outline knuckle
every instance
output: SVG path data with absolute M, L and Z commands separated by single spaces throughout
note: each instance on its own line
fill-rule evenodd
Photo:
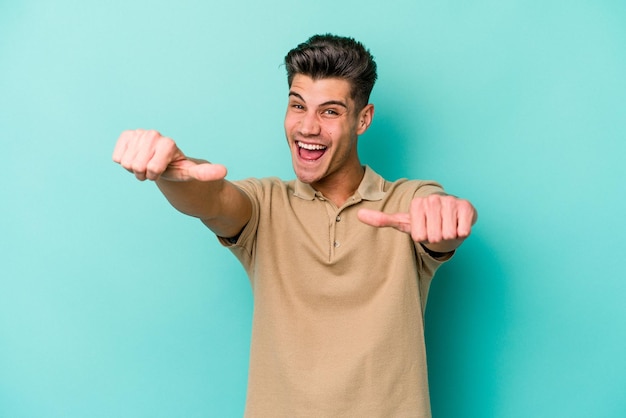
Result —
M 159 131 L 153 130 L 148 130 L 146 133 L 146 137 L 152 140 L 157 140 L 161 138 L 162 136 Z
M 415 213 L 420 212 L 424 210 L 426 200 L 423 198 L 417 197 L 412 200 L 410 206 L 411 212 Z
M 151 144 L 158 140 L 162 135 L 156 130 L 151 129 L 147 130 L 141 129 L 136 129 L 134 132 L 134 139 L 142 144 L 142 145 L 147 143 Z
M 459 209 L 467 212 L 471 212 L 473 209 L 473 207 L 469 201 L 461 199 L 459 199 L 457 203 Z
M 438 235 L 432 236 L 429 235 L 428 240 L 429 243 L 439 243 L 441 240 L 441 236 Z
M 471 229 L 469 228 L 460 228 L 457 235 L 458 235 L 458 237 L 464 238 L 468 237 L 471 233 Z
M 154 138 L 155 147 L 157 151 L 169 153 L 173 152 L 177 148 L 176 144 L 174 140 L 168 137 L 163 136 L 159 134 L 159 136 Z
M 451 196 L 444 196 L 442 199 L 442 203 L 447 207 L 454 207 L 458 202 L 458 201 L 455 197 Z
M 427 234 L 424 233 L 420 231 L 415 231 L 415 230 L 411 232 L 411 236 L 414 242 L 422 242 L 427 241 L 428 237 Z
M 164 166 L 163 168 L 160 164 L 150 161 L 146 166 L 146 171 L 148 174 L 149 178 L 157 177 L 162 174 L 163 170 L 164 172 Z
M 446 232 L 442 234 L 442 239 L 445 240 L 449 240 L 456 239 L 458 235 L 452 232 Z
M 133 171 L 133 163 L 132 159 L 128 158 L 128 156 L 123 156 L 120 160 L 119 164 L 125 169 L 129 171 Z
M 428 209 L 437 209 L 441 207 L 442 203 L 442 196 L 441 196 L 437 194 L 431 194 L 426 198 L 425 202 L 427 206 Z
M 137 161 L 133 161 L 129 166 L 130 170 L 131 170 L 136 173 L 143 173 L 146 171 L 146 167 L 145 164 L 142 163 Z

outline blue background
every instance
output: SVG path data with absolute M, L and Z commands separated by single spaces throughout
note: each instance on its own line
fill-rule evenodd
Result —
M 431 289 L 426 321 L 432 401 L 434 417 L 626 417 L 626 290 L 624 265 L 626 150 L 626 2 L 616 0 L 562 1 L 316 1 L 231 2 L 115 0 L 105 2 L 58 0 L 0 1 L 0 136 L 2 156 L 0 212 L 0 417 L 237 417 L 243 414 L 252 306 L 250 288 L 241 266 L 198 221 L 175 213 L 151 183 L 139 183 L 109 158 L 120 131 L 131 128 L 153 128 L 175 138 L 186 154 L 225 164 L 232 179 L 272 175 L 293 178 L 282 126 L 287 89 L 282 59 L 288 50 L 314 33 L 329 32 L 357 37 L 371 49 L 379 65 L 379 81 L 371 98 L 378 108 L 372 128 L 360 139 L 362 160 L 389 178 L 437 178 L 451 193 L 470 198 L 480 212 L 479 225 L 453 261 L 441 269 Z

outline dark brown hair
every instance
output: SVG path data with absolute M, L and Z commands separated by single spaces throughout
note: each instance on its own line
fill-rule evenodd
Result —
M 369 102 L 369 98 L 377 77 L 377 68 L 374 58 L 362 44 L 352 38 L 329 34 L 313 36 L 290 51 L 285 58 L 285 63 L 287 71 L 288 84 L 291 86 L 294 76 L 300 74 L 308 76 L 314 79 L 331 78 L 338 78 L 347 80 L 351 86 L 351 95 L 359 111 Z

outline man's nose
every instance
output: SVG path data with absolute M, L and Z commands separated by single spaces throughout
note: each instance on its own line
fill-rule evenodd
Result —
M 320 124 L 317 115 L 313 112 L 308 112 L 304 114 L 300 123 L 300 133 L 304 136 L 314 136 L 320 134 Z

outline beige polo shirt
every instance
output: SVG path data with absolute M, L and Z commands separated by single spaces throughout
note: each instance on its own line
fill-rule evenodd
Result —
M 339 209 L 310 186 L 297 180 L 285 182 L 277 178 L 251 179 L 236 182 L 249 196 L 253 203 L 252 217 L 235 244 L 222 240 L 240 260 L 249 275 L 254 295 L 254 310 L 246 413 L 245 417 L 430 417 L 430 410 L 423 326 L 423 317 L 430 281 L 441 262 L 432 258 L 407 235 L 391 228 L 374 228 L 360 222 L 356 215 L 358 208 L 368 208 L 393 213 L 408 210 L 411 198 L 443 191 L 437 183 L 411 180 L 386 181 L 367 166 L 365 176 L 356 193 Z

